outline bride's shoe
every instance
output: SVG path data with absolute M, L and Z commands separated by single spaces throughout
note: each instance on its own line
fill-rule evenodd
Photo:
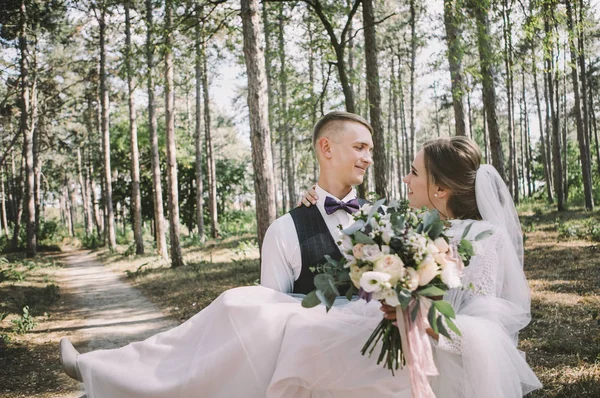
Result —
M 67 337 L 65 337 L 60 340 L 59 350 L 60 348 L 60 361 L 63 368 L 66 374 L 72 378 L 81 382 L 83 381 L 81 376 L 79 370 L 77 363 L 77 357 L 79 353 L 74 347 Z

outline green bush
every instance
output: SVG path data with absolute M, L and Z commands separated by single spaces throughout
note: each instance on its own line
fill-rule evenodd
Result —
M 37 325 L 36 321 L 30 314 L 28 305 L 23 308 L 23 314 L 17 319 L 11 321 L 15 326 L 15 332 L 18 334 L 23 334 L 28 332 L 34 329 Z

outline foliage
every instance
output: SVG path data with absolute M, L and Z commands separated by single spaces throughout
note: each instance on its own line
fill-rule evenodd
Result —
M 28 332 L 34 329 L 38 325 L 34 318 L 30 315 L 29 306 L 25 306 L 23 309 L 23 313 L 21 317 L 11 321 L 15 326 L 15 332 L 18 334 L 23 334 Z

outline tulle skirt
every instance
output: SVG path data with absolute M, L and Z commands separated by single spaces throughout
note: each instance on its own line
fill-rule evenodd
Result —
M 83 378 L 88 398 L 179 397 L 231 398 L 236 397 L 276 398 L 365 397 L 411 397 L 408 369 L 399 370 L 393 377 L 390 371 L 376 364 L 375 358 L 360 355 L 361 348 L 381 318 L 378 302 L 341 301 L 327 313 L 323 306 L 308 309 L 302 308 L 298 299 L 263 287 L 244 287 L 226 291 L 210 305 L 180 326 L 118 349 L 93 351 L 79 356 L 77 361 Z M 431 379 L 437 397 L 521 397 L 529 385 L 536 387 L 539 383 L 516 348 L 508 332 L 495 321 L 475 315 L 460 315 L 460 329 L 473 328 L 474 343 L 464 344 L 464 355 L 452 354 L 439 349 L 434 352 L 441 376 Z M 495 386 L 501 389 L 491 394 L 480 394 Z M 490 379 L 497 380 L 488 388 L 482 385 Z M 481 377 L 482 372 L 486 378 L 470 383 L 472 377 Z M 470 333 L 463 333 L 465 341 L 472 337 Z M 468 375 L 475 365 L 474 376 Z

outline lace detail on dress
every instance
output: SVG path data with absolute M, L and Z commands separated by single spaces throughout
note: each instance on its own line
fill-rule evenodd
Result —
M 474 296 L 497 295 L 498 250 L 502 237 L 498 230 L 490 226 L 494 231 L 492 235 L 479 242 L 473 242 L 476 247 L 476 255 L 471 258 L 470 265 L 464 269 L 462 280 L 465 290 L 471 288 L 472 295 L 453 294 L 451 290 L 446 297 L 456 309 L 461 303 L 456 302 L 456 297 L 460 297 L 464 300 Z M 438 343 L 432 339 L 434 345 L 443 350 L 460 355 L 462 352 L 462 338 L 446 326 L 446 329 L 452 338 L 451 340 L 440 334 Z M 452 231 L 456 233 L 451 240 L 452 243 L 457 243 L 464 229 L 469 223 L 465 221 L 457 225 Z M 467 238 L 473 239 L 477 234 L 486 229 L 474 228 L 478 230 L 468 233 Z

